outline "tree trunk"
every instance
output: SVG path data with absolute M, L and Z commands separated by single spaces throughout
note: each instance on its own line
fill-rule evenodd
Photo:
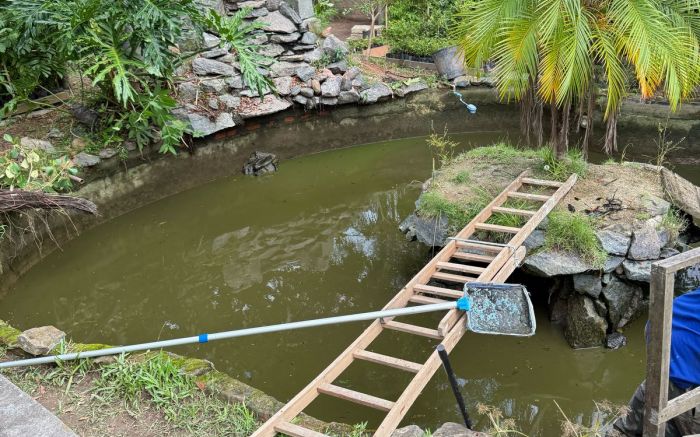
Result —
M 521 112 L 520 123 L 521 131 L 526 140 L 529 145 L 533 144 L 532 136 L 534 136 L 534 141 L 539 148 L 543 142 L 542 111 L 542 103 L 537 94 L 537 84 L 531 77 L 529 83 L 529 87 L 527 91 L 524 95 L 521 101 Z
M 617 120 L 619 108 L 609 113 L 606 124 L 606 128 L 604 150 L 606 154 L 610 155 L 618 150 L 617 143 Z
M 372 45 L 375 29 L 375 24 L 377 15 L 374 10 L 373 10 L 371 14 L 371 20 L 368 39 L 368 45 L 366 54 L 365 59 L 369 61 L 370 54 L 371 48 L 372 50 Z
M 595 93 L 596 95 L 595 84 L 593 80 L 592 80 L 589 86 L 588 94 L 587 99 L 586 118 L 587 122 L 584 137 L 582 143 L 582 151 L 583 157 L 586 161 L 588 158 L 588 151 L 590 143 L 594 130 L 594 115 Z
M 571 99 L 567 100 L 562 110 L 561 124 L 559 134 L 559 143 L 562 148 L 564 154 L 568 151 L 569 143 L 570 117 L 571 103 Z
M 556 157 L 559 160 L 565 158 L 565 149 L 562 144 L 560 135 L 559 134 L 560 124 L 559 119 L 560 115 L 560 111 L 556 104 L 550 104 L 551 118 L 551 123 L 550 142 Z

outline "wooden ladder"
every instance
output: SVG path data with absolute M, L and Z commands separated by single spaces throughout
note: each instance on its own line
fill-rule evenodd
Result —
M 564 182 L 528 178 L 524 171 L 453 238 L 446 244 L 444 248 L 407 283 L 383 309 L 402 308 L 411 304 L 428 304 L 455 300 L 463 295 L 462 288 L 466 282 L 504 282 L 525 257 L 524 241 L 573 186 L 577 179 L 575 173 Z M 273 437 L 277 432 L 294 437 L 321 437 L 326 435 L 291 423 L 307 406 L 321 394 L 338 398 L 386 412 L 386 416 L 374 434 L 381 437 L 390 436 L 441 364 L 436 350 L 422 364 L 381 354 L 366 349 L 386 329 L 400 331 L 422 337 L 439 340 L 449 354 L 466 332 L 466 313 L 454 309 L 447 311 L 435 329 L 399 322 L 390 317 L 375 321 L 323 371 L 254 433 L 252 437 Z M 368 361 L 416 374 L 397 400 L 391 401 L 338 386 L 333 383 L 355 360 Z M 510 214 L 526 217 L 528 221 L 520 228 L 502 226 L 486 223 L 493 213 Z M 505 245 L 470 239 L 479 231 L 504 233 L 512 236 Z M 511 198 L 542 204 L 536 210 L 515 209 L 502 206 Z M 556 189 L 552 194 L 535 194 L 519 191 L 526 186 L 536 186 L 542 189 Z M 456 290 L 445 284 L 457 285 Z

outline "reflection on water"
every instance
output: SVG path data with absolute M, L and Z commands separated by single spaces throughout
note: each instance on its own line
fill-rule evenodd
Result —
M 90 231 L 52 255 L 26 275 L 2 301 L 0 316 L 21 328 L 52 323 L 83 342 L 128 343 L 380 309 L 432 255 L 428 249 L 406 240 L 396 227 L 412 211 L 421 181 L 429 177 L 430 161 L 423 139 L 417 138 L 334 151 L 283 163 L 278 174 L 261 178 L 238 177 L 213 183 L 153 204 Z M 534 435 L 558 435 L 560 417 L 552 401 L 556 399 L 570 418 L 591 421 L 594 398 L 625 402 L 643 376 L 642 320 L 628 328 L 629 345 L 621 351 L 570 350 L 557 329 L 539 312 L 537 335 L 529 339 L 467 335 L 450 355 L 473 416 L 476 402 L 499 406 L 507 416 L 516 418 L 524 431 Z M 340 353 L 363 330 L 367 323 L 267 335 L 177 348 L 176 352 L 207 358 L 223 370 L 283 400 L 289 399 Z M 438 372 L 409 412 L 405 422 L 432 428 L 445 421 L 458 421 L 460 417 L 443 372 Z M 352 365 L 340 379 L 339 384 L 391 400 L 397 398 L 411 375 L 362 361 Z M 435 343 L 398 332 L 387 332 L 371 346 L 374 351 L 420 362 L 429 356 Z M 378 423 L 380 416 L 371 410 L 325 397 L 307 411 L 328 420 Z M 406 322 L 435 325 L 440 315 L 424 315 L 407 318 Z M 476 144 L 494 141 L 498 136 L 472 133 L 467 138 Z M 544 290 L 530 289 L 536 295 Z

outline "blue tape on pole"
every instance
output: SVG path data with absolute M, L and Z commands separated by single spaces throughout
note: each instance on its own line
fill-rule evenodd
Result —
M 466 311 L 470 311 L 471 307 L 471 302 L 469 298 L 465 296 L 463 296 L 457 300 L 457 307 L 459 310 Z
M 208 342 L 208 334 L 204 333 L 206 334 L 201 334 L 197 337 L 199 338 L 199 343 L 204 343 Z

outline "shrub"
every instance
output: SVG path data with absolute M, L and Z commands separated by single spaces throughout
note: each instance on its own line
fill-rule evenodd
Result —
M 545 248 L 551 249 L 579 254 L 585 260 L 592 263 L 598 268 L 602 267 L 607 258 L 607 253 L 603 250 L 599 241 L 594 231 L 593 222 L 591 218 L 581 213 L 572 213 L 561 211 L 556 211 L 549 214 L 549 219 L 546 231 L 545 240 Z
M 389 20 L 383 36 L 394 52 L 405 52 L 423 56 L 430 56 L 440 49 L 452 45 L 448 36 L 448 29 L 458 2 L 453 0 L 397 0 L 389 4 Z

